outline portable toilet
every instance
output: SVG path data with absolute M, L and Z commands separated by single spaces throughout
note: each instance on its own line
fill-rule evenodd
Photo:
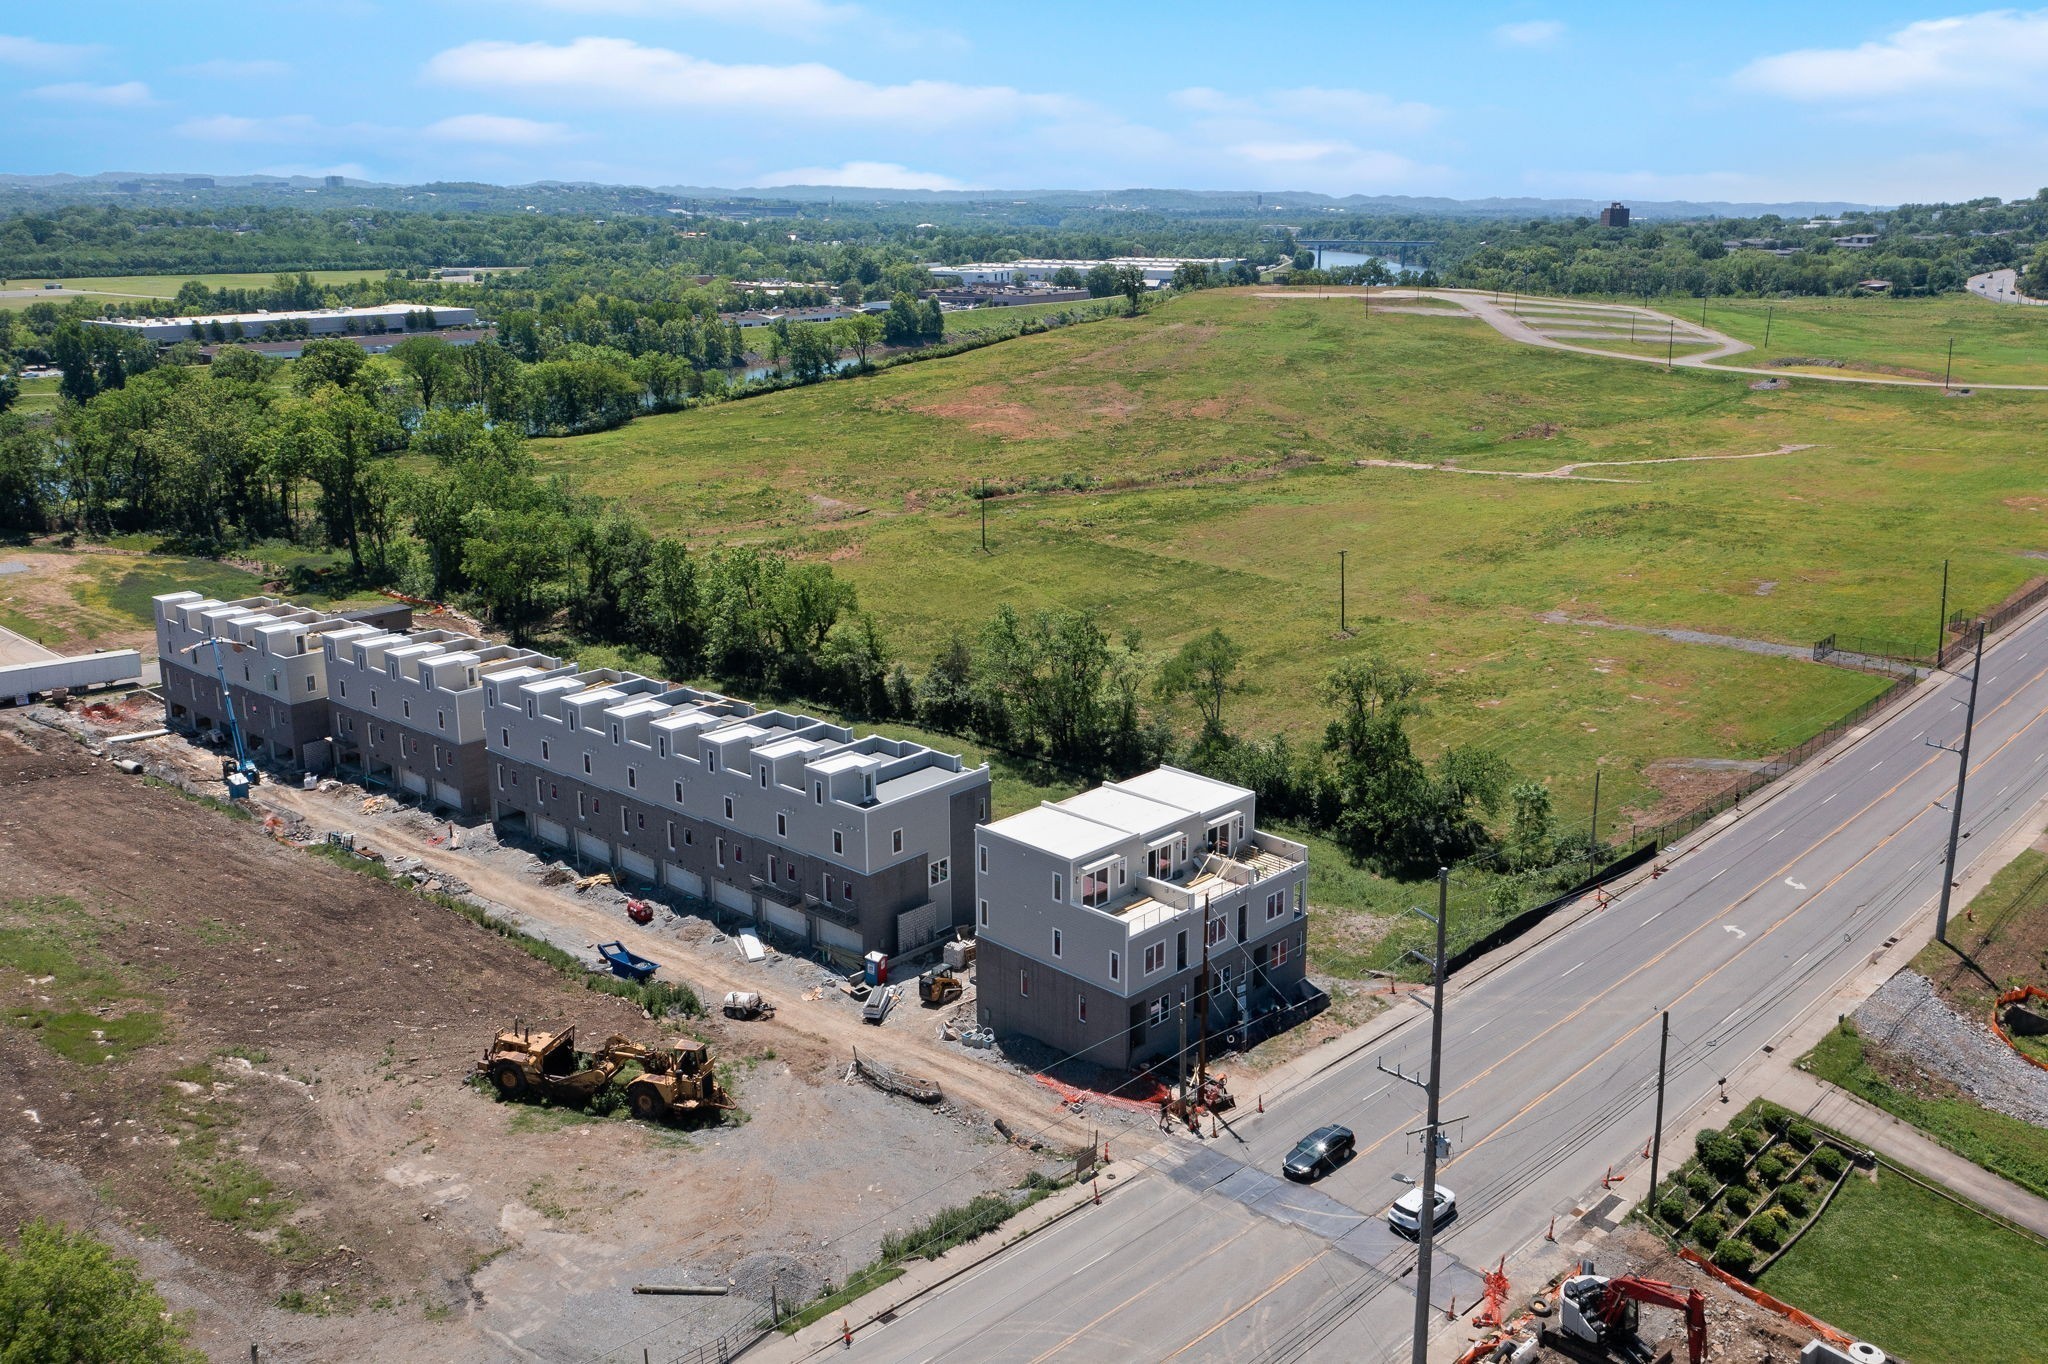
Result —
M 889 959 L 887 955 L 879 951 L 870 951 L 865 956 L 865 980 L 870 987 L 879 987 L 888 984 L 888 973 Z

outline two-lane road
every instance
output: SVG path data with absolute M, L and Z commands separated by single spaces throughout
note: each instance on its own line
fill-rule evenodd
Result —
M 1446 1009 L 1443 1108 L 1453 1146 L 1440 1178 L 1459 1193 L 1460 1217 L 1442 1233 L 1435 1301 L 1472 1304 L 1479 1268 L 1541 1236 L 1551 1216 L 1585 1206 L 1600 1218 L 1606 1169 L 1635 1169 L 1650 1128 L 1660 1010 L 1671 1010 L 1669 1113 L 1710 1101 L 1719 1080 L 1781 1038 L 1800 1016 L 1864 967 L 1938 889 L 1958 759 L 1940 747 L 1960 739 L 1968 680 L 1951 676 L 1670 862 L 1670 871 L 1531 947 L 1470 986 L 1454 985 Z M 1231 1135 L 1163 1159 L 1104 1203 L 990 1261 L 856 1342 L 853 1354 L 879 1360 L 1390 1359 L 1405 1357 L 1415 1250 L 1386 1231 L 1381 1215 L 1419 1165 L 1420 1092 L 1378 1071 L 1377 1059 L 1417 1074 L 1428 1066 L 1428 1027 L 1410 1024 L 1279 1096 L 1267 1095 L 1265 1115 L 1239 1118 Z M 1961 859 L 2001 839 L 2048 790 L 2048 617 L 2036 617 L 1986 651 Z M 1313 1188 L 1289 1185 L 1268 1174 L 1303 1130 L 1335 1120 L 1358 1132 L 1358 1157 Z

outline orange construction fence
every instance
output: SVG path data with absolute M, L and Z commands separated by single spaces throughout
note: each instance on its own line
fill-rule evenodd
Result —
M 1780 1300 L 1716 1266 L 1689 1247 L 1682 1247 L 1679 1252 L 1681 1258 L 1699 1267 L 1751 1301 L 1815 1333 L 1832 1344 L 1845 1347 L 1854 1343 L 1853 1339 L 1824 1322 Z
M 2008 991 L 1997 998 L 1991 1010 L 1990 1022 L 1993 1030 L 2020 1058 L 2041 1069 L 2048 1070 L 2048 1064 L 2019 1048 L 2005 1031 L 2000 1020 L 2000 1013 L 2007 1005 L 2031 998 L 2048 1000 L 2048 991 L 2036 986 L 2025 986 Z

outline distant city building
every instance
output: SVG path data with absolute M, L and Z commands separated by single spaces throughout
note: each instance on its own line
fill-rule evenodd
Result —
M 1831 238 L 1833 245 L 1843 249 L 1866 249 L 1876 245 L 1878 239 L 1875 233 L 1859 233 Z
M 367 307 L 201 315 L 172 318 L 136 318 L 90 319 L 87 324 L 125 331 L 168 346 L 183 341 L 261 340 L 271 334 L 287 331 L 311 337 L 342 336 L 477 327 L 475 309 L 437 305 L 394 303 Z
M 1048 287 L 1024 287 L 1009 285 L 934 289 L 923 291 L 921 297 L 936 300 L 945 308 L 991 308 L 1031 304 L 1085 301 L 1092 297 L 1086 289 L 1068 289 Z
M 1889 293 L 1893 286 L 1890 280 L 1873 278 L 1859 281 L 1856 287 L 1860 290 L 1875 293 Z
M 1090 259 L 1066 260 L 1027 259 L 1009 262 L 991 262 L 956 265 L 930 263 L 924 267 L 934 275 L 958 278 L 963 286 L 990 284 L 1015 284 L 1019 275 L 1031 283 L 1047 282 L 1062 269 L 1073 269 L 1084 275 L 1094 268 L 1105 264 L 1118 269 L 1133 265 L 1142 272 L 1148 286 L 1157 287 L 1170 283 L 1177 267 L 1188 262 L 1226 269 L 1240 263 L 1240 258 L 1179 258 L 1123 257 L 1104 260 Z
M 344 187 L 345 179 L 342 175 L 326 175 L 323 182 L 326 189 L 340 189 Z
M 1612 202 L 1600 215 L 1600 225 L 1609 228 L 1627 228 L 1630 222 L 1630 209 L 1619 202 Z

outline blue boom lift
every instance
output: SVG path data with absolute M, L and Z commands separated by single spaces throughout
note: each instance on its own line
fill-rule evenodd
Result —
M 244 646 L 238 642 L 217 637 L 211 637 L 190 647 L 187 652 L 196 654 L 199 650 L 211 646 L 229 733 L 234 749 L 234 759 L 222 759 L 223 777 L 229 799 L 240 799 L 246 796 L 250 787 L 260 781 L 260 772 L 248 756 L 226 676 L 222 651 L 223 644 L 239 652 Z

